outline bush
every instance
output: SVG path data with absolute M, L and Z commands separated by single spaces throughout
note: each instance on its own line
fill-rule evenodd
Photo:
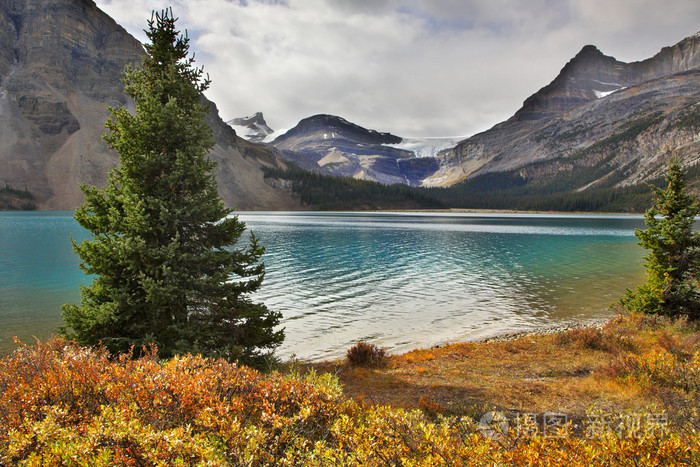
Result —
M 608 330 L 604 330 L 594 327 L 576 327 L 557 334 L 554 340 L 555 344 L 562 346 L 567 346 L 580 349 L 597 350 L 616 354 L 624 350 L 630 350 L 633 346 L 631 341 L 618 332 L 612 332 Z
M 634 354 L 630 353 L 622 356 L 612 363 L 607 373 L 614 377 L 639 381 L 642 385 L 654 390 L 667 389 L 677 389 L 689 394 L 697 394 L 700 390 L 700 350 L 688 357 L 673 354 L 660 345 L 641 354 Z
M 513 429 L 501 440 L 492 440 L 482 435 L 476 422 L 467 417 L 438 417 L 432 422 L 418 410 L 410 411 L 373 404 L 359 404 L 344 398 L 336 378 L 329 375 L 265 375 L 229 362 L 187 355 L 160 362 L 153 350 L 137 360 L 123 356 L 114 360 L 104 351 L 80 347 L 68 341 L 58 339 L 32 347 L 22 347 L 0 361 L 0 466 L 21 465 L 83 465 L 100 466 L 123 465 L 204 465 L 371 466 L 404 465 L 422 466 L 445 465 L 621 465 L 679 465 L 700 464 L 700 431 L 673 430 L 660 436 L 626 437 L 610 432 L 591 439 L 532 437 L 522 437 Z
M 356 366 L 379 366 L 385 363 L 386 350 L 384 348 L 380 348 L 373 344 L 369 344 L 361 341 L 347 351 L 347 358 L 350 364 Z

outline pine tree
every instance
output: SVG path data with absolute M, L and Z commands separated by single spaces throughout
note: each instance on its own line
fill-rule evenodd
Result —
M 700 234 L 693 231 L 694 218 L 700 213 L 700 204 L 697 198 L 686 192 L 685 174 L 677 160 L 673 159 L 669 164 L 669 169 L 666 179 L 668 184 L 665 190 L 652 186 L 655 196 L 655 205 L 645 213 L 646 230 L 636 230 L 635 235 L 640 240 L 639 244 L 650 251 L 646 259 L 647 283 L 639 286 L 635 292 L 628 290 L 626 295 L 619 302 L 630 311 L 668 315 L 686 315 L 695 319 L 700 318 L 700 296 L 698 292 L 700 267 Z
M 259 288 L 264 276 L 264 265 L 259 261 L 264 250 L 253 235 L 247 248 L 233 248 L 245 231 L 245 225 L 225 207 L 219 196 L 214 174 L 215 164 L 206 157 L 215 143 L 212 131 L 205 120 L 208 109 L 202 96 L 209 83 L 203 76 L 203 68 L 193 68 L 194 57 L 188 57 L 189 38 L 175 29 L 176 18 L 167 9 L 149 20 L 147 53 L 141 67 L 128 67 L 124 73 L 125 90 L 135 101 L 135 114 L 121 108 L 110 108 L 111 117 L 106 122 L 108 132 L 104 137 L 110 147 L 119 153 L 120 165 L 110 172 L 107 185 L 104 189 L 82 185 L 85 203 L 76 210 L 75 219 L 92 234 L 93 238 L 73 247 L 81 259 L 81 269 L 95 276 L 92 285 L 82 288 L 81 304 L 63 306 L 64 333 L 84 345 L 102 344 L 115 354 L 155 344 L 163 357 L 191 352 L 259 365 L 282 341 L 284 332 L 275 330 L 281 315 L 249 300 L 248 294 Z

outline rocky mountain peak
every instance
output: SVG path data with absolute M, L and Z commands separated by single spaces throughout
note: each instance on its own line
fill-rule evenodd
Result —
M 604 97 L 616 91 L 665 76 L 683 72 L 700 67 L 700 38 L 695 35 L 683 40 L 673 46 L 664 48 L 652 58 L 641 62 L 626 63 L 605 55 L 595 45 L 587 45 L 567 63 L 555 79 L 525 101 L 522 108 L 510 119 L 514 121 L 522 121 L 545 120 L 573 109 L 590 101 Z
M 512 118 L 517 121 L 523 121 L 547 119 L 562 112 L 569 110 L 587 102 L 607 95 L 628 85 L 621 73 L 625 68 L 626 64 L 603 54 L 595 45 L 585 45 L 563 68 L 555 79 L 549 84 L 528 98 L 524 103 L 522 108 Z
M 238 135 L 252 142 L 260 142 L 264 141 L 266 137 L 273 133 L 273 129 L 269 127 L 264 118 L 262 112 L 257 112 L 250 116 L 238 118 L 235 118 L 226 122 L 230 126 L 235 129 Z
M 303 119 L 293 128 L 286 133 L 275 140 L 273 144 L 283 143 L 286 139 L 293 138 L 297 138 L 301 136 L 319 136 L 323 139 L 342 139 L 365 144 L 398 144 L 403 140 L 399 137 L 388 133 L 381 133 L 374 130 L 364 128 L 348 121 L 341 117 L 324 114 L 319 114 Z

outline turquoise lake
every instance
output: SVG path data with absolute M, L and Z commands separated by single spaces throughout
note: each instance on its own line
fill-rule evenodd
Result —
M 366 340 L 396 352 L 452 341 L 471 340 L 508 332 L 611 316 L 610 304 L 644 279 L 642 261 L 645 251 L 635 243 L 634 229 L 644 227 L 642 216 L 592 215 L 414 213 L 310 213 L 242 212 L 239 216 L 267 249 L 264 259 L 267 271 L 263 286 L 253 298 L 282 313 L 287 338 L 277 354 L 312 360 L 339 357 L 358 340 Z M 34 336 L 46 340 L 61 323 L 60 305 L 79 301 L 79 285 L 91 281 L 78 269 L 79 259 L 72 251 L 70 237 L 79 242 L 89 236 L 67 212 L 0 213 L 0 356 L 14 350 L 13 335 L 30 344 Z

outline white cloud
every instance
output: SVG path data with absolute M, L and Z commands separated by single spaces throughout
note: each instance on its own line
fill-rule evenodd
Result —
M 213 82 L 207 96 L 216 102 L 224 119 L 262 112 L 273 129 L 290 128 L 301 119 L 317 113 L 332 113 L 366 127 L 406 136 L 470 135 L 512 116 L 525 98 L 553 79 L 566 62 L 586 44 L 595 44 L 605 53 L 626 61 L 641 60 L 697 31 L 700 5 L 696 0 L 667 0 L 663 2 L 632 0 L 436 0 L 188 0 L 97 0 L 97 5 L 141 40 L 151 10 L 172 6 L 182 28 L 188 28 L 198 64 L 204 65 Z

